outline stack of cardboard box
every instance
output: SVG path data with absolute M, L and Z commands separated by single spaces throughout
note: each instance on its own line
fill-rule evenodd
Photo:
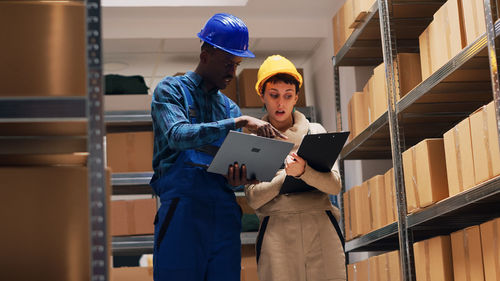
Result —
M 333 29 L 334 46 L 334 50 L 335 54 L 337 54 L 354 30 L 356 28 L 363 22 L 365 17 L 369 11 L 371 7 L 375 4 L 376 0 L 347 0 L 332 19 Z
M 448 187 L 445 158 L 443 139 L 425 139 L 413 147 L 405 151 L 402 155 L 404 175 L 404 179 L 406 191 L 407 208 L 408 214 L 428 206 L 448 197 Z
M 463 120 L 444 134 L 444 140 L 446 159 L 446 166 L 448 177 L 448 185 L 450 197 L 474 187 L 483 182 L 499 175 L 500 173 L 500 157 L 494 103 L 491 102 L 487 105 L 482 107 Z
M 370 124 L 376 120 L 384 113 L 388 111 L 388 94 L 385 64 L 383 63 L 374 68 L 373 73 L 365 85 L 362 92 L 355 92 L 349 102 L 348 109 L 348 122 L 351 133 L 350 138 L 357 136 L 360 133 Z M 422 81 L 420 71 L 420 58 L 418 54 L 414 53 L 400 53 L 397 57 L 397 61 L 399 77 L 398 84 L 400 92 L 396 97 L 395 103 L 398 101 Z
M 449 235 L 435 237 L 414 243 L 415 266 L 417 281 L 441 280 L 446 281 L 464 281 L 468 280 L 481 281 L 496 281 L 500 275 L 500 245 L 498 241 L 498 233 L 500 233 L 500 217 L 486 222 L 480 225 L 474 225 L 458 231 L 454 232 Z
M 359 186 L 353 187 L 343 194 L 344 210 L 345 232 L 346 240 L 350 240 L 380 228 L 397 220 L 397 210 L 394 187 L 391 169 L 384 175 L 377 175 L 364 182 Z
M 153 131 L 146 131 L 143 132 L 108 133 L 106 137 L 107 145 L 106 147 L 107 151 L 107 161 L 109 165 L 114 173 L 137 172 L 147 172 L 152 171 L 153 145 Z
M 399 257 L 399 251 L 392 251 L 377 256 L 373 256 L 368 259 L 355 263 L 347 265 L 347 269 L 348 281 L 400 281 L 401 277 Z
M 422 73 L 422 78 L 426 79 L 433 73 L 461 51 L 464 47 L 472 43 L 481 35 L 486 31 L 485 25 L 483 1 L 457 0 L 447 0 L 434 15 L 433 20 L 419 38 Z

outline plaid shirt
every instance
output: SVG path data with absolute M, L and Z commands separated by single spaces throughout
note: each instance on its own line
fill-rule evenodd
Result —
M 154 173 L 153 180 L 159 178 L 167 172 L 182 151 L 209 144 L 227 135 L 230 130 L 235 130 L 235 117 L 241 116 L 240 108 L 230 99 L 230 118 L 226 120 L 226 112 L 223 94 L 216 90 L 206 93 L 202 90 L 202 77 L 193 72 L 188 72 L 184 76 L 176 77 L 166 77 L 155 87 L 151 109 L 154 133 L 154 144 L 153 167 Z M 183 92 L 186 87 L 192 95 L 196 117 L 199 123 L 194 125 L 190 123 L 185 96 Z M 185 88 L 180 85 L 184 84 Z

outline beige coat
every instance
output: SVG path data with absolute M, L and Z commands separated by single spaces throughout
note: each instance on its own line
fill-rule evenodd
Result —
M 324 173 L 316 171 L 306 164 L 305 172 L 300 178 L 309 185 L 316 187 L 318 191 L 282 195 L 278 195 L 286 175 L 284 170 L 279 170 L 271 182 L 263 182 L 245 187 L 245 192 L 249 205 L 254 208 L 261 222 L 257 244 L 259 281 L 299 281 L 346 280 L 345 265 L 345 257 L 341 241 L 326 211 L 330 211 L 338 222 L 340 212 L 330 202 L 328 194 L 338 194 L 341 186 L 339 174 L 336 167 L 330 172 Z M 309 123 L 302 113 L 294 111 L 294 125 L 283 133 L 295 144 L 292 150 L 296 152 L 305 134 L 325 133 L 325 129 L 318 123 Z M 267 121 L 267 116 L 262 119 Z

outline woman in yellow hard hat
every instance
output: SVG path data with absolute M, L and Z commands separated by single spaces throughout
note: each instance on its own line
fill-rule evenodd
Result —
M 310 123 L 303 114 L 294 108 L 303 79 L 289 60 L 279 55 L 274 55 L 267 58 L 259 68 L 256 90 L 268 112 L 263 118 L 289 138 L 295 145 L 285 162 L 285 168 L 278 171 L 272 181 L 248 185 L 244 188 L 249 205 L 255 209 L 260 221 L 260 226 L 256 246 L 259 281 L 346 280 L 343 238 L 338 226 L 339 210 L 331 204 L 328 194 L 338 194 L 341 187 L 340 177 L 336 167 L 330 172 L 319 172 L 310 167 L 305 160 L 296 154 L 303 137 L 307 134 L 326 133 L 325 129 L 318 123 Z M 279 194 L 286 176 L 293 176 L 316 188 L 314 191 L 284 194 Z

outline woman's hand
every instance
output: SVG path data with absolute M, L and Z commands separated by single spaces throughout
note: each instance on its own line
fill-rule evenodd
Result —
M 298 154 L 294 152 L 290 154 L 289 154 L 285 160 L 285 170 L 287 175 L 296 177 L 300 177 L 305 171 L 306 162 L 304 159 L 297 155 Z

